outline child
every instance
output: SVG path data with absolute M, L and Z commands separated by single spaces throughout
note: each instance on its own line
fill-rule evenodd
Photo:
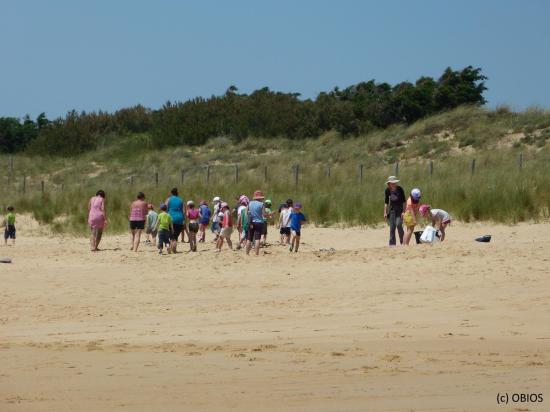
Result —
M 422 195 L 420 189 L 414 188 L 411 192 L 410 196 L 406 203 L 406 208 L 403 214 L 402 219 L 406 227 L 406 232 L 404 238 L 404 244 L 408 246 L 411 238 L 414 232 L 414 229 L 417 223 L 417 217 L 419 210 L 420 205 L 419 201 L 420 201 Z
M 249 198 L 245 195 L 241 195 L 239 199 L 239 203 L 240 205 L 237 209 L 237 227 L 239 238 L 238 236 L 238 241 L 237 250 L 240 250 L 242 247 L 242 243 L 246 241 L 248 228 L 248 222 L 246 210 L 249 202 Z
M 171 242 L 171 238 L 173 231 L 173 225 L 172 218 L 167 212 L 167 204 L 161 204 L 160 207 L 161 212 L 158 215 L 156 229 L 158 232 L 158 243 L 159 255 L 162 255 L 163 251 L 163 247 L 165 244 L 169 255 L 172 251 Z
M 200 210 L 196 209 L 193 201 L 189 200 L 187 203 L 187 209 L 186 214 L 188 222 L 189 231 L 188 235 L 190 247 L 191 252 L 196 252 L 197 250 L 196 234 L 197 234 L 199 227 Z
M 296 203 L 291 213 L 290 218 L 290 225 L 292 238 L 289 250 L 291 251 L 298 252 L 300 242 L 301 232 L 301 225 L 306 222 L 306 217 L 301 211 L 301 203 Z
M 227 241 L 228 246 L 232 251 L 232 244 L 231 237 L 233 229 L 233 217 L 226 202 L 224 202 L 219 206 L 223 216 L 221 220 L 222 226 L 221 233 L 217 241 L 216 252 L 220 252 L 223 245 L 224 239 Z
M 291 233 L 290 224 L 290 217 L 292 210 L 288 203 L 283 203 L 280 208 L 280 214 L 279 219 L 278 226 L 280 230 L 280 243 L 283 245 L 290 245 L 290 237 Z
M 8 239 L 12 239 L 12 244 L 15 245 L 16 234 L 15 221 L 16 219 L 13 206 L 8 206 L 7 210 L 8 212 L 5 218 L 5 230 L 4 235 L 5 245 L 8 246 Z
M 211 230 L 216 236 L 214 240 L 212 241 L 217 242 L 220 232 L 220 220 L 219 222 L 220 206 L 221 201 L 220 197 L 217 196 L 213 198 L 213 205 L 214 203 L 213 212 L 213 216 L 212 221 Z
M 151 244 L 156 247 L 157 228 L 156 230 L 157 224 L 158 215 L 154 208 L 153 204 L 148 204 L 148 212 L 146 218 L 146 244 Z M 152 238 L 152 241 L 149 239 Z
M 422 204 L 419 209 L 420 214 L 424 217 L 428 217 L 431 221 L 433 228 L 437 227 L 441 234 L 440 241 L 444 241 L 445 237 L 445 230 L 447 226 L 451 224 L 451 217 L 448 212 L 441 209 L 431 209 L 430 205 Z
M 265 223 L 263 227 L 262 234 L 263 238 L 262 245 L 266 245 L 267 243 L 267 237 L 268 225 L 272 225 L 273 223 L 273 211 L 271 210 L 272 204 L 271 200 L 270 199 L 266 199 L 264 203 L 265 207 L 264 209 L 265 217 Z
M 205 242 L 205 232 L 206 228 L 209 224 L 212 213 L 205 200 L 201 200 L 199 208 L 200 215 L 199 222 L 199 238 L 198 242 Z

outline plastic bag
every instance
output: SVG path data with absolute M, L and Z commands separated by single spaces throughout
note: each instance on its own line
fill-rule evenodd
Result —
M 420 241 L 423 243 L 430 243 L 428 244 L 434 243 L 436 236 L 436 230 L 432 225 L 431 227 L 430 225 L 425 228 L 420 237 Z

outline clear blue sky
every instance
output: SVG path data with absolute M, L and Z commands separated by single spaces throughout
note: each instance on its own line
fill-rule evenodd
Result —
M 306 97 L 315 97 L 318 92 L 372 79 L 394 83 L 406 80 L 413 81 L 421 75 L 439 76 L 447 65 L 457 69 L 470 65 L 481 68 L 489 78 L 486 96 L 491 107 L 505 102 L 517 110 L 534 105 L 550 108 L 550 1 L 468 0 L 364 1 L 358 0 L 218 0 L 93 0 L 0 0 L 0 116 L 22 116 L 27 113 L 34 117 L 44 110 L 50 119 L 64 114 L 72 108 L 89 111 L 101 109 L 111 111 L 139 103 L 152 108 L 159 108 L 164 102 L 222 93 L 233 83 L 244 93 L 266 86 L 278 91 L 299 92 Z

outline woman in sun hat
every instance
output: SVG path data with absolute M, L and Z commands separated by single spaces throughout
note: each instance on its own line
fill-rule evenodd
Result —
M 388 220 L 390 231 L 389 246 L 396 246 L 396 239 L 395 232 L 398 232 L 400 244 L 403 244 L 404 231 L 402 224 L 402 215 L 405 208 L 406 199 L 404 191 L 402 187 L 397 184 L 401 181 L 395 176 L 389 176 L 386 182 L 384 212 L 384 219 Z
M 419 213 L 420 204 L 420 200 L 422 196 L 421 189 L 415 188 L 411 190 L 409 198 L 407 199 L 405 211 L 403 214 L 403 222 L 405 225 L 407 230 L 404 237 L 404 243 L 408 246 L 411 238 L 414 232 L 414 229 L 417 223 L 417 217 Z
M 249 254 L 253 240 L 255 243 L 255 254 L 259 256 L 260 241 L 265 223 L 265 209 L 264 202 L 265 196 L 261 190 L 254 191 L 253 200 L 249 202 L 247 209 L 247 213 L 249 220 L 248 237 L 247 242 L 246 253 Z

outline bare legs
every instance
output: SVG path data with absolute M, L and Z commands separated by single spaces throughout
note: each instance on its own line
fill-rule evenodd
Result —
M 142 230 L 140 229 L 135 229 L 131 230 L 132 239 L 131 242 L 132 242 L 130 251 L 131 250 L 137 252 L 139 246 Z
M 102 236 L 103 229 L 95 228 L 91 228 L 90 247 L 92 252 L 93 251 L 99 251 L 98 247 L 101 240 Z
M 196 251 L 197 250 L 197 246 L 196 233 L 192 231 L 189 231 L 188 236 L 190 246 L 190 250 L 192 251 Z
M 199 238 L 198 242 L 205 242 L 205 235 L 206 225 L 202 224 L 200 224 L 199 227 Z
M 299 247 L 300 243 L 300 235 L 297 234 L 293 232 L 291 238 L 290 247 L 290 251 L 298 252 Z
M 414 231 L 415 226 L 406 226 L 406 231 L 404 237 L 404 245 L 408 246 L 409 244 Z

